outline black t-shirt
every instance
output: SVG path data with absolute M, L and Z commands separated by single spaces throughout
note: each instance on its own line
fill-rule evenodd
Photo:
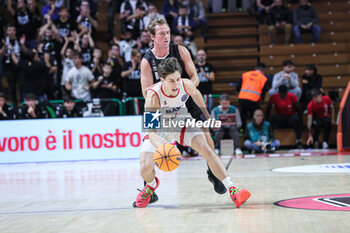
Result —
M 92 61 L 92 56 L 93 50 L 90 46 L 84 47 L 80 44 L 82 56 L 83 57 L 82 64 L 87 67 L 90 67 L 90 65 Z
M 161 62 L 163 60 L 170 57 L 174 57 L 177 58 L 182 68 L 182 73 L 181 77 L 184 78 L 189 78 L 189 77 L 185 70 L 183 60 L 182 62 L 181 56 L 178 49 L 178 45 L 171 43 L 170 42 L 169 49 L 169 54 L 163 59 L 157 59 L 153 53 L 152 50 L 150 50 L 145 54 L 144 59 L 146 59 L 149 63 L 151 67 L 153 75 L 153 79 L 154 83 L 156 83 L 160 81 L 160 76 L 159 78 L 157 72 L 158 70 L 158 66 Z
M 0 112 L 0 120 L 9 120 L 16 119 L 16 117 L 15 113 L 14 108 L 5 103 L 3 107 L 4 108 L 2 108 L 5 113 L 5 115 L 2 115 Z
M 114 79 L 117 86 L 117 93 L 118 95 L 121 94 L 123 88 L 122 85 L 122 81 L 121 77 L 122 67 L 120 63 L 119 63 L 117 59 L 112 58 L 110 62 L 112 66 L 112 70 L 111 77 Z
M 196 70 L 200 80 L 200 83 L 198 87 L 197 87 L 199 91 L 203 94 L 211 94 L 212 92 L 212 82 L 202 75 L 201 71 L 200 70 L 201 67 L 204 69 L 205 74 L 209 76 L 211 72 L 215 72 L 214 66 L 212 64 L 208 63 L 207 62 L 204 66 L 200 66 L 198 64 L 194 65 L 196 66 Z
M 35 61 L 21 60 L 18 64 L 19 68 L 23 71 L 24 79 L 23 91 L 26 93 L 34 93 L 39 96 L 45 94 L 46 92 L 46 85 L 48 74 L 49 69 L 45 64 L 43 61 Z
M 145 54 L 151 49 L 148 44 L 146 44 L 142 43 L 141 45 L 140 52 L 142 57 L 144 57 Z
M 60 43 L 55 39 L 44 39 L 43 43 L 44 43 L 43 49 L 45 53 L 49 53 L 50 55 L 50 59 L 55 58 L 56 62 L 59 63 L 60 61 Z
M 35 110 L 36 118 L 33 118 L 28 112 L 28 107 L 27 105 L 23 105 L 18 108 L 17 110 L 17 114 L 16 114 L 18 119 L 42 119 L 49 118 L 48 112 L 46 108 L 46 107 L 43 106 L 39 104 L 37 104 Z
M 61 21 L 61 19 L 59 18 L 55 20 L 54 19 L 54 24 L 55 24 L 59 34 L 62 38 L 64 38 L 66 34 L 69 38 L 71 32 L 76 30 L 77 28 L 77 24 L 72 18 L 68 18 L 66 22 Z
M 82 117 L 82 111 L 77 108 L 77 106 L 74 107 L 72 111 L 68 112 L 64 106 L 62 105 L 58 105 L 56 109 L 56 117 L 59 118 L 69 118 Z
M 104 87 L 101 86 L 103 85 L 112 83 L 112 85 L 115 85 L 115 81 L 112 76 L 107 77 L 103 75 L 103 79 L 101 82 L 95 90 L 94 93 L 95 97 L 100 98 L 113 98 L 115 97 L 115 93 L 112 89 Z M 95 81 L 97 81 L 99 77 L 99 76 L 95 78 Z
M 36 29 L 35 25 L 36 25 L 33 20 L 33 16 L 31 12 L 27 9 L 23 12 L 17 10 L 15 14 L 15 22 L 17 31 L 17 35 L 20 37 L 23 35 L 25 35 L 27 41 L 32 40 L 34 40 L 36 36 Z
M 138 97 L 142 96 L 141 81 L 141 72 L 139 66 L 138 67 L 138 68 L 132 71 L 130 75 L 127 77 L 123 78 L 123 87 L 124 87 L 123 91 L 127 93 L 128 96 L 133 97 Z M 124 66 L 122 70 L 122 71 L 126 71 L 131 69 L 132 67 L 132 62 L 127 62 Z

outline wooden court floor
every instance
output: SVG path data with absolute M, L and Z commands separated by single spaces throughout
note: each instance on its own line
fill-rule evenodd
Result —
M 156 171 L 161 183 L 158 189 L 159 201 L 142 209 L 133 209 L 132 204 L 138 192 L 137 189 L 143 186 L 139 173 L 139 160 L 129 160 L 62 163 L 0 165 L 0 233 L 36 232 L 41 233 L 80 233 L 97 232 L 110 233 L 115 232 L 156 233 L 161 232 L 180 233 L 203 232 L 213 233 L 230 232 L 318 232 L 350 232 L 350 211 L 305 210 L 280 207 L 272 204 L 277 201 L 292 198 L 318 195 L 350 193 L 350 173 L 303 173 L 275 172 L 271 169 L 292 166 L 322 164 L 350 163 L 350 155 L 340 155 L 336 156 L 313 156 L 258 158 L 222 158 L 236 186 L 248 188 L 253 196 L 239 209 L 235 208 L 227 193 L 223 195 L 216 194 L 207 179 L 205 160 L 199 159 L 182 161 L 178 169 L 170 173 Z

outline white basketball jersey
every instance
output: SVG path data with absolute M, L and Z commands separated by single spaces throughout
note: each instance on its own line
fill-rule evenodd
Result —
M 148 91 L 152 91 L 156 93 L 159 99 L 160 111 L 162 113 L 162 117 L 168 118 L 172 119 L 180 117 L 183 118 L 183 117 L 188 118 L 189 115 L 185 104 L 189 97 L 189 95 L 186 91 L 183 80 L 181 80 L 181 84 L 180 84 L 178 92 L 176 96 L 167 96 L 164 92 L 163 87 L 163 83 L 159 82 L 153 85 L 146 90 Z

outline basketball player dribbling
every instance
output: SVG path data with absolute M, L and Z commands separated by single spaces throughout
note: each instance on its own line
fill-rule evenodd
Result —
M 165 143 L 171 143 L 174 139 L 182 145 L 191 147 L 197 151 L 203 156 L 212 172 L 225 186 L 229 192 L 231 198 L 237 208 L 241 206 L 251 195 L 248 190 L 244 189 L 240 190 L 234 186 L 225 168 L 223 163 L 208 143 L 203 132 L 200 128 L 193 127 L 189 128 L 183 127 L 177 127 L 172 124 L 171 130 L 163 131 L 152 129 L 146 135 L 141 149 L 140 158 L 140 172 L 142 177 L 147 183 L 137 196 L 135 204 L 135 207 L 146 207 L 149 203 L 153 193 L 159 185 L 159 180 L 155 175 L 153 155 L 157 148 Z M 195 86 L 190 80 L 181 78 L 181 74 L 182 68 L 176 58 L 167 58 L 158 65 L 158 71 L 161 81 L 153 85 L 146 90 L 145 111 L 160 111 L 162 119 L 166 119 L 172 122 L 186 121 L 188 119 L 193 119 L 189 114 L 186 106 L 186 102 L 191 96 L 194 101 L 203 111 L 206 120 L 212 120 L 207 110 L 206 110 L 204 101 L 201 94 Z
M 145 92 L 151 85 L 160 81 L 160 78 L 157 71 L 159 63 L 166 58 L 175 57 L 178 61 L 182 68 L 181 78 L 187 78 L 191 80 L 195 86 L 199 86 L 199 78 L 194 64 L 191 58 L 189 51 L 183 46 L 170 43 L 171 37 L 170 32 L 170 28 L 165 20 L 161 19 L 157 19 L 152 21 L 147 28 L 149 34 L 153 42 L 154 47 L 146 53 L 141 62 L 141 85 L 143 94 L 145 98 Z M 203 120 L 203 112 L 193 101 L 191 97 L 186 103 L 187 108 L 192 117 L 197 120 Z M 220 180 L 215 177 L 209 167 L 207 171 L 209 181 L 214 185 L 214 189 L 217 193 L 222 194 L 226 192 L 227 190 Z M 204 131 L 204 134 L 208 143 L 214 151 L 214 144 L 209 131 Z M 155 194 L 151 199 L 151 203 L 159 199 Z

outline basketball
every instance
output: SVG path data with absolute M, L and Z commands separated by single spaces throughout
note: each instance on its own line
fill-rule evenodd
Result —
M 154 160 L 155 164 L 160 170 L 168 172 L 171 171 L 175 170 L 179 165 L 181 161 L 181 154 L 177 147 L 171 144 L 163 144 L 157 148 L 154 154 Z

